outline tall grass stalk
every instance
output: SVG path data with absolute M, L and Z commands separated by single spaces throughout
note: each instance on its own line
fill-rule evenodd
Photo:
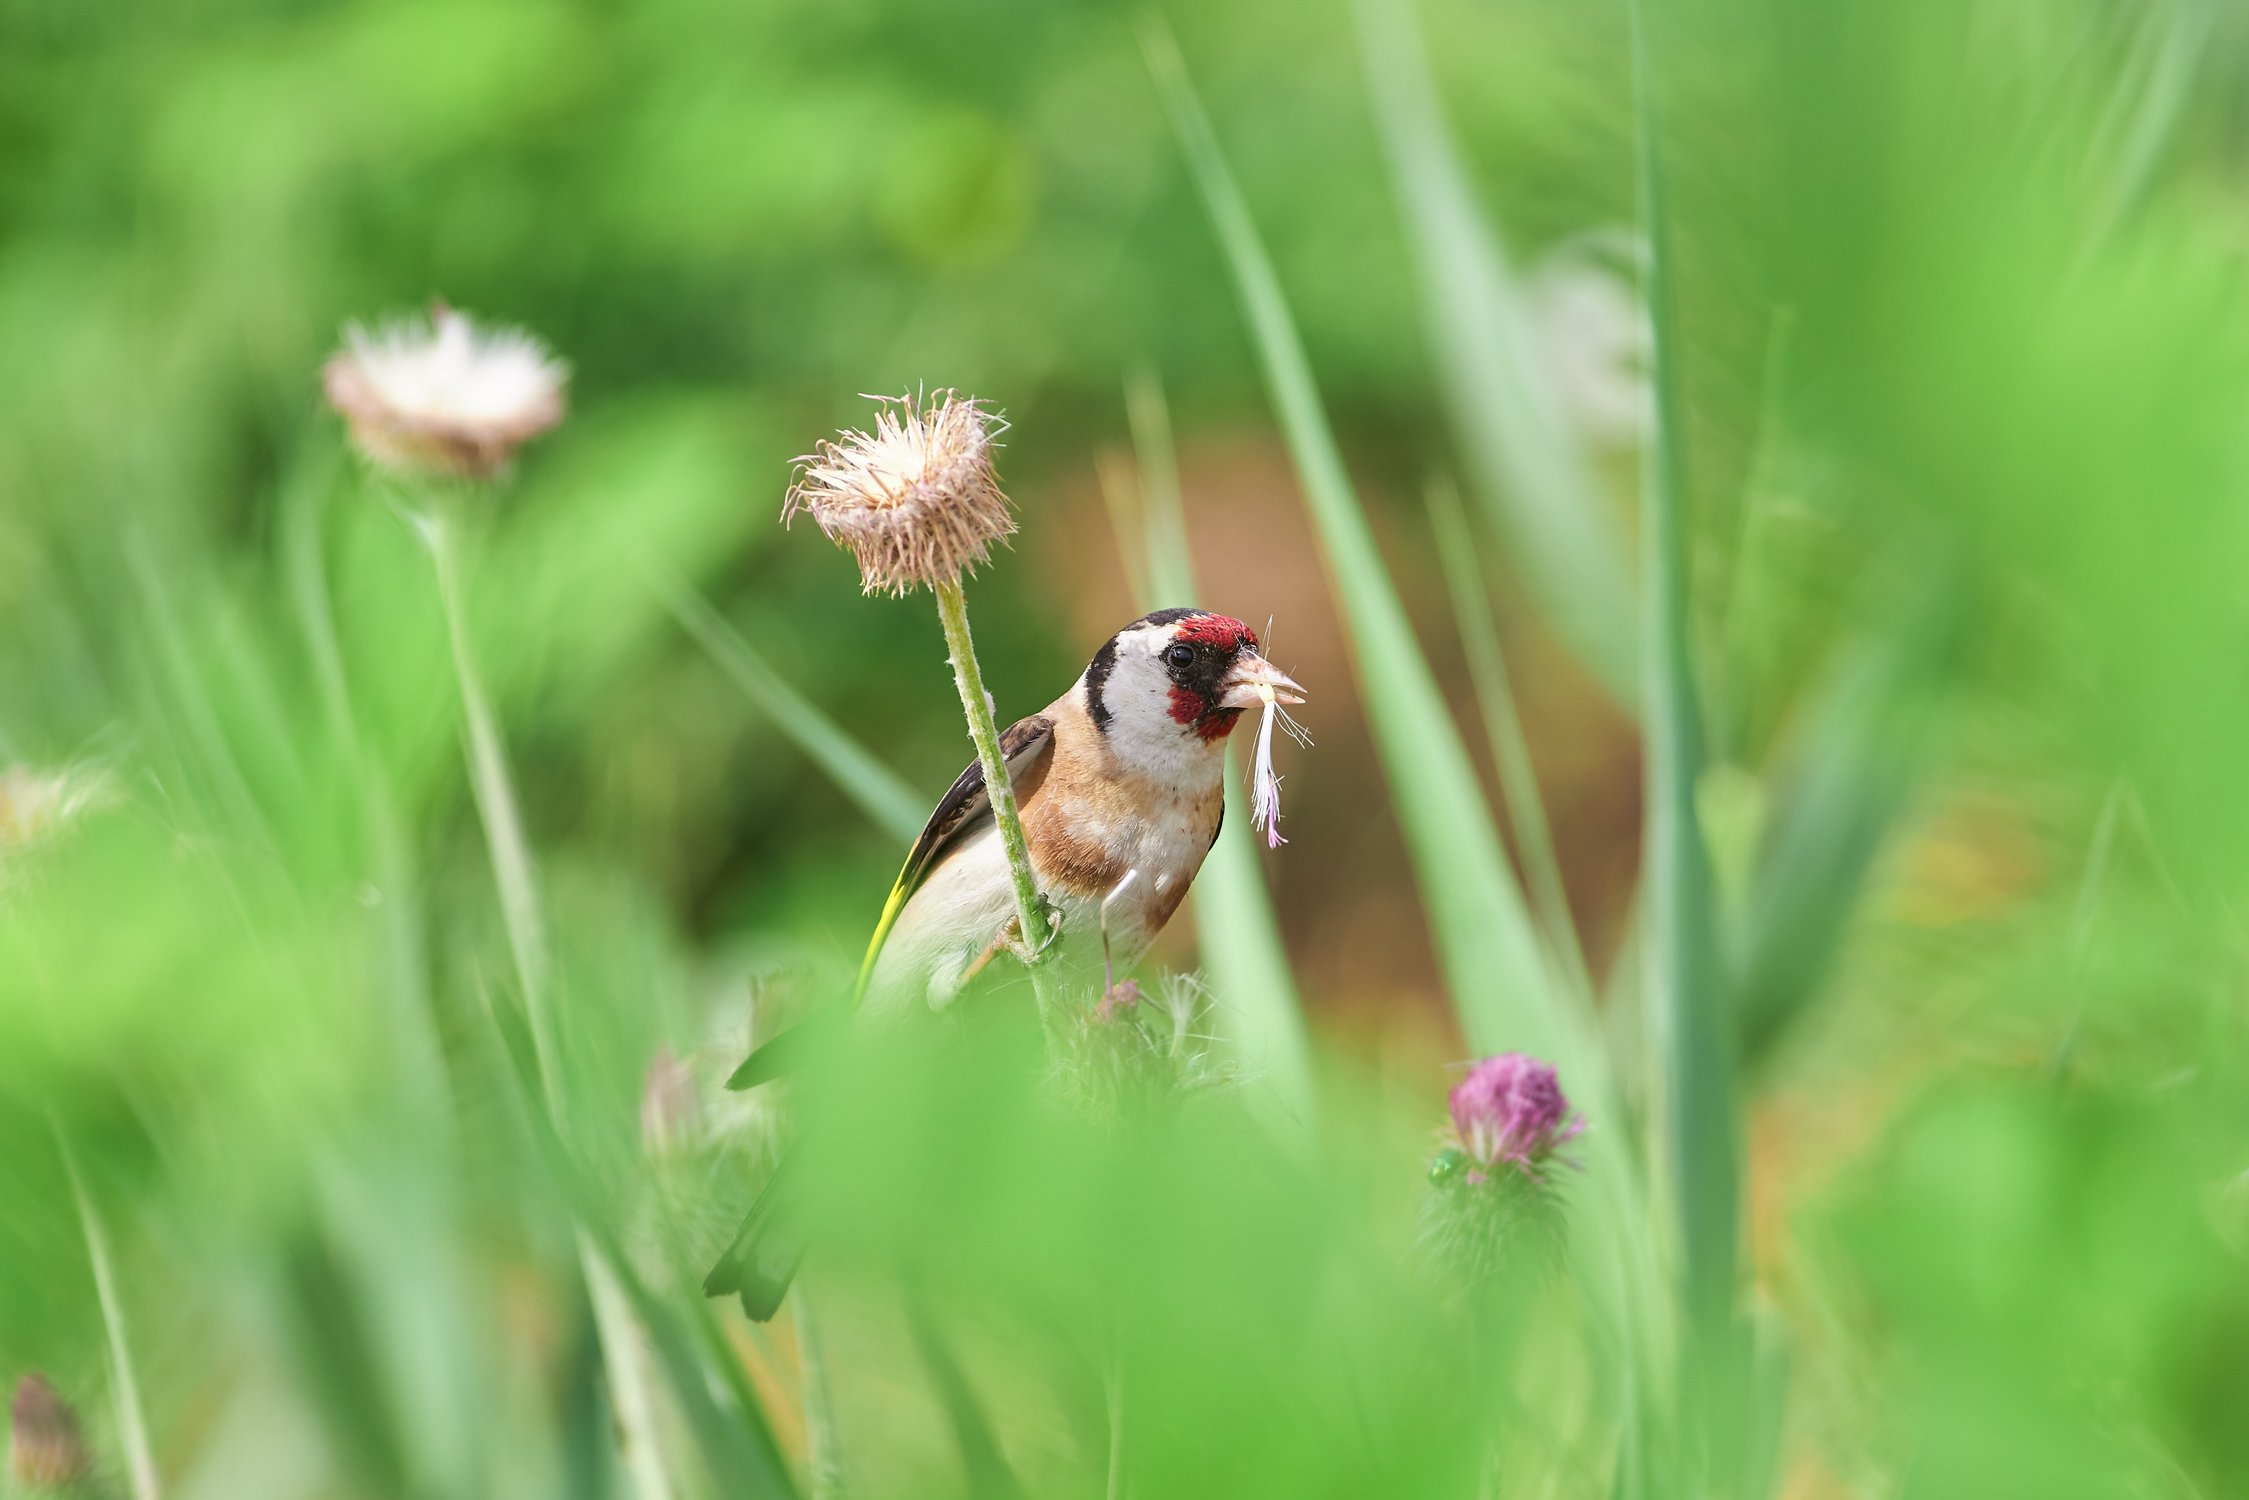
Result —
M 1849 934 L 1874 866 L 1929 757 L 1964 629 L 1968 580 L 1957 559 L 1910 556 L 1917 578 L 1890 607 L 1869 611 L 1872 622 L 1860 640 L 1848 644 L 1804 711 L 1793 788 L 1772 816 L 1739 930 L 1729 1006 L 1737 1017 L 1742 1057 L 1752 1068 L 1762 1062 L 1819 994 Z
M 384 942 L 389 1022 L 403 1075 L 427 1114 L 437 1115 L 445 1097 L 444 1063 L 427 980 L 426 947 L 416 872 L 390 780 L 365 740 L 354 708 L 323 562 L 323 516 L 335 465 L 307 457 L 299 467 L 312 469 L 288 486 L 281 512 L 283 554 L 292 603 L 311 660 L 323 710 L 354 780 L 366 832 Z M 322 443 L 318 451 L 333 456 L 332 446 Z
M 119 1441 L 125 1455 L 134 1500 L 159 1500 L 160 1486 L 128 1340 L 123 1307 L 117 1292 L 114 1268 L 106 1229 L 85 1185 L 74 1153 L 59 1123 L 52 1128 L 72 1188 L 97 1293 L 108 1346 Z
M 944 1332 L 935 1310 L 918 1289 L 908 1288 L 904 1300 L 909 1333 L 947 1417 L 972 1495 L 993 1500 L 1010 1500 L 1024 1493 L 1006 1459 L 995 1429 Z
M 1231 270 L 1341 606 L 1363 700 L 1423 896 L 1442 968 L 1469 1043 L 1478 1053 L 1523 1050 L 1553 1061 L 1594 1126 L 1583 1142 L 1589 1184 L 1586 1233 L 1579 1239 L 1600 1349 L 1610 1365 L 1609 1385 L 1628 1404 L 1618 1414 L 1625 1456 L 1649 1443 L 1655 1418 L 1647 1373 L 1667 1362 L 1672 1326 L 1658 1293 L 1643 1174 L 1631 1146 L 1622 1099 L 1588 1001 L 1555 979 L 1461 737 L 1419 645 L 1350 484 L 1278 280 L 1166 26 L 1150 14 L 1141 25 L 1144 48 Z M 1620 1454 L 1619 1472 L 1648 1477 Z
M 812 1500 L 833 1500 L 843 1493 L 843 1465 L 832 1390 L 830 1386 L 823 1335 L 804 1286 L 794 1288 L 792 1315 L 799 1353 L 806 1440 L 806 1464 Z
M 1653 349 L 1655 419 L 1642 487 L 1644 810 L 1643 880 L 1647 895 L 1649 982 L 1664 1015 L 1666 1143 L 1679 1229 L 1689 1368 L 1682 1372 L 1682 1392 L 1698 1394 L 1697 1415 L 1729 1417 L 1734 1396 L 1734 1289 L 1739 1189 L 1734 1087 L 1736 1032 L 1725 998 L 1715 927 L 1715 881 L 1698 819 L 1697 794 L 1703 761 L 1699 702 L 1694 670 L 1686 508 L 1688 481 L 1675 309 L 1674 267 L 1667 226 L 1657 82 L 1646 0 L 1633 0 L 1631 18 L 1637 156 Z M 1732 1447 L 1724 1433 L 1704 1432 L 1714 1454 Z
M 1347 476 L 1278 280 L 1166 28 L 1153 19 L 1143 28 L 1146 50 L 1236 281 L 1267 385 L 1282 424 L 1348 628 L 1356 676 L 1417 871 L 1452 995 L 1472 1044 L 1489 1051 L 1516 1044 L 1548 1056 L 1558 1056 L 1562 1030 L 1555 986 L 1515 878 L 1489 819 L 1473 815 L 1483 806 L 1482 789 Z
M 1430 485 L 1429 506 L 1467 661 L 1499 775 L 1500 788 L 1533 899 L 1556 960 L 1582 997 L 1590 998 L 1595 991 L 1561 875 L 1559 859 L 1480 568 L 1474 537 L 1455 491 L 1438 480 Z
M 1372 103 L 1418 275 L 1427 336 L 1440 376 L 1438 383 L 1477 498 L 1519 562 L 1519 575 L 1558 634 L 1611 692 L 1628 702 L 1634 683 L 1633 594 L 1629 545 L 1538 365 L 1526 297 L 1498 231 L 1477 201 L 1440 109 L 1438 89 L 1409 0 L 1357 0 L 1359 34 Z
M 903 846 L 910 846 L 919 834 L 933 800 L 917 794 L 897 774 L 795 688 L 695 590 L 676 578 L 659 574 L 650 584 L 670 613 L 737 687 L 774 721 L 784 734 L 847 795 L 876 826 Z
M 1263 875 L 1233 754 L 1229 747 L 1224 824 L 1192 888 L 1200 957 L 1219 999 L 1218 1016 L 1244 1069 L 1263 1086 L 1258 1096 L 1276 1103 L 1276 1122 L 1300 1132 L 1313 1121 L 1314 1097 L 1310 1049 L 1300 999 Z M 1141 368 L 1127 378 L 1126 401 L 1139 472 L 1139 536 L 1128 522 L 1121 495 L 1110 495 L 1121 555 L 1143 558 L 1140 606 L 1148 610 L 1198 600 L 1167 402 L 1155 371 Z

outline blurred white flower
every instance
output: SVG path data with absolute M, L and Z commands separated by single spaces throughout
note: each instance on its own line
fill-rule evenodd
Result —
M 1623 231 L 1605 231 L 1566 240 L 1534 267 L 1527 277 L 1526 297 L 1540 361 L 1563 418 L 1588 441 L 1605 447 L 1629 447 L 1643 442 L 1653 426 L 1652 330 L 1644 297 L 1636 281 L 1642 256 L 1638 241 Z
M 107 800 L 110 785 L 105 775 L 88 769 L 41 770 L 21 764 L 0 768 L 0 855 L 41 842 L 87 811 Z
M 330 403 L 345 419 L 354 443 L 368 459 L 383 467 L 414 474 L 487 479 L 505 469 L 517 447 L 560 422 L 568 368 L 531 334 L 514 328 L 481 328 L 464 315 L 438 303 L 427 321 L 400 318 L 371 331 L 355 323 L 344 328 L 345 347 L 323 367 L 323 384 Z

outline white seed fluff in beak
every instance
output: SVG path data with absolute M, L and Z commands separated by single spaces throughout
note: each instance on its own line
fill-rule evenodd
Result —
M 1280 813 L 1280 778 L 1273 768 L 1272 749 L 1276 722 L 1298 744 L 1309 747 L 1312 742 L 1309 736 L 1281 705 L 1272 686 L 1260 684 L 1256 690 L 1263 707 L 1254 751 L 1251 790 L 1253 827 L 1265 833 L 1268 849 L 1275 848 L 1287 841 L 1278 831 Z

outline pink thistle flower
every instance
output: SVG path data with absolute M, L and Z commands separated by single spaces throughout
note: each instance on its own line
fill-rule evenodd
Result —
M 1478 1062 L 1448 1096 L 1451 1116 L 1462 1149 L 1470 1162 L 1469 1182 L 1481 1182 L 1506 1163 L 1538 1181 L 1540 1168 L 1560 1146 L 1583 1133 L 1586 1123 L 1573 1113 L 1553 1068 L 1525 1054 L 1505 1053 Z

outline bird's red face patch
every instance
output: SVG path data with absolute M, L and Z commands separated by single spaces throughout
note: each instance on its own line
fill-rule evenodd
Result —
M 1244 648 L 1257 649 L 1257 637 L 1247 625 L 1238 619 L 1216 614 L 1201 614 L 1181 621 L 1174 630 L 1175 639 L 1191 644 L 1206 644 L 1229 650 Z
M 1194 727 L 1198 735 L 1206 741 L 1222 740 L 1229 734 L 1241 716 L 1242 709 L 1212 708 L 1204 696 L 1188 688 L 1174 687 L 1170 692 L 1169 712 L 1175 722 Z

